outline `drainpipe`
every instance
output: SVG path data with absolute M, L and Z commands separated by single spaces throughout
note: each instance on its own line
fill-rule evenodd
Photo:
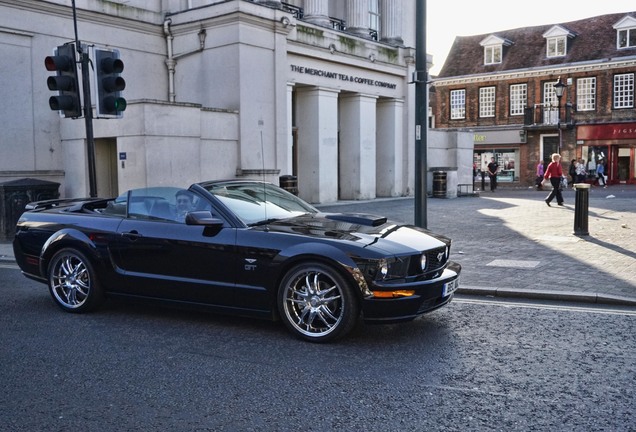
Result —
M 175 102 L 176 98 L 175 91 L 174 78 L 176 62 L 173 55 L 173 36 L 170 29 L 171 19 L 169 18 L 164 21 L 163 27 L 166 38 L 167 50 L 167 58 L 165 62 L 168 69 L 169 83 L 169 87 L 168 98 L 169 102 Z

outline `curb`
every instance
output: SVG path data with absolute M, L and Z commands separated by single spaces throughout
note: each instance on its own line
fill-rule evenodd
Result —
M 636 306 L 636 299 L 630 297 L 593 293 L 585 293 L 570 291 L 552 291 L 523 289 L 501 288 L 492 288 L 469 286 L 458 287 L 456 293 L 465 295 L 486 296 L 508 298 L 518 298 L 544 300 L 562 301 L 588 303 L 612 305 Z

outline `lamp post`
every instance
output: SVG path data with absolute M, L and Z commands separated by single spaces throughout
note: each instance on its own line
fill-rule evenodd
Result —
M 562 132 L 560 124 L 561 101 L 565 88 L 568 86 L 562 82 L 560 75 L 557 81 L 554 85 L 554 89 L 558 102 L 557 121 L 557 125 L 559 133 L 559 151 L 561 150 L 562 144 Z

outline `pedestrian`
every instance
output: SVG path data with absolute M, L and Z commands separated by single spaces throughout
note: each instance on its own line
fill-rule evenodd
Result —
M 578 164 L 576 160 L 577 159 L 572 159 L 570 164 L 568 174 L 570 174 L 572 186 L 573 184 L 578 182 L 578 178 L 577 176 L 576 169 Z
M 499 166 L 496 161 L 494 157 L 492 157 L 490 162 L 487 167 L 488 169 L 488 173 L 490 181 L 490 188 L 493 193 L 496 190 L 497 186 L 497 172 L 499 168 Z
M 550 156 L 552 161 L 545 171 L 544 178 L 549 180 L 552 186 L 552 190 L 548 197 L 544 200 L 549 207 L 551 202 L 556 196 L 558 206 L 564 206 L 563 199 L 560 187 L 563 174 L 561 165 L 560 161 L 561 157 L 559 154 L 555 153 Z
M 535 184 L 536 188 L 540 191 L 543 190 L 542 181 L 543 183 L 544 177 L 544 165 L 543 160 L 540 160 L 536 168 L 536 175 Z
M 583 183 L 586 181 L 587 177 L 587 172 L 586 165 L 583 159 L 580 159 L 580 160 L 576 166 L 577 182 L 579 183 Z
M 607 184 L 605 179 L 604 170 L 604 164 L 603 160 L 599 160 L 596 170 L 596 175 L 598 179 L 599 184 L 599 186 L 602 181 L 604 189 L 605 188 L 607 188 Z

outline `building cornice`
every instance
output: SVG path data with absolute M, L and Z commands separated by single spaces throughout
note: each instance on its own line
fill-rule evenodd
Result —
M 591 72 L 602 70 L 636 67 L 636 57 L 630 57 L 615 60 L 609 59 L 600 60 L 583 64 L 569 65 L 558 65 L 554 67 L 547 68 L 527 69 L 514 71 L 510 71 L 443 78 L 436 78 L 432 79 L 432 86 L 452 86 L 497 81 L 509 81 L 549 76 L 550 75 L 567 75 Z
M 163 21 L 163 15 L 152 11 L 125 6 L 113 3 L 90 1 L 89 6 L 95 6 L 91 9 L 83 8 L 76 6 L 77 21 L 97 22 L 104 25 L 113 27 L 133 30 L 137 32 L 143 30 L 148 33 L 155 34 L 162 31 L 160 25 Z M 0 5 L 6 4 L 12 8 L 25 10 L 30 12 L 41 13 L 68 19 L 73 19 L 72 7 L 67 4 L 62 4 L 39 0 L 20 0 L 19 2 L 8 0 L 0 0 Z

